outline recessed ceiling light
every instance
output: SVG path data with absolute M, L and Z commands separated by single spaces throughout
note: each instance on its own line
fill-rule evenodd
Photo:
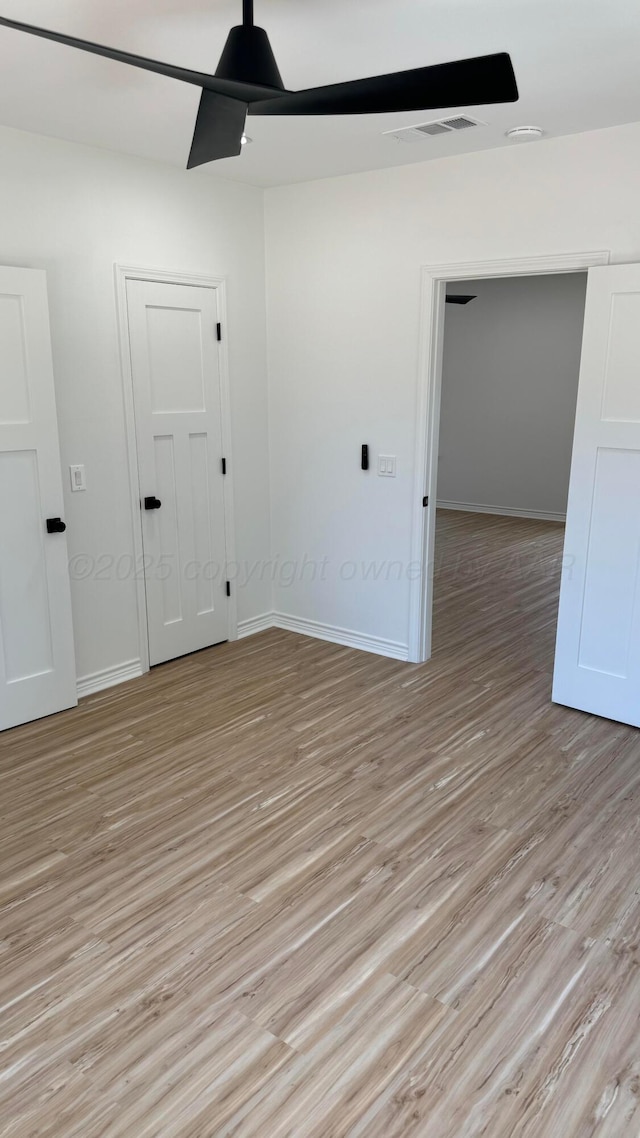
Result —
M 531 141 L 539 139 L 544 135 L 543 129 L 535 126 L 521 126 L 510 130 L 506 133 L 506 137 L 515 141 Z
M 252 138 L 250 137 L 245 133 L 243 133 L 241 139 L 241 145 L 244 146 L 253 142 Z

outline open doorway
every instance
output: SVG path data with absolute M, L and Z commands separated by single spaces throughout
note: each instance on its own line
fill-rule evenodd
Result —
M 640 404 L 637 379 L 640 362 L 640 263 L 609 265 L 609 254 L 596 252 L 527 259 L 423 268 L 423 333 L 417 413 L 415 523 L 413 529 L 414 560 L 422 570 L 411 589 L 409 657 L 417 663 L 431 658 L 431 647 L 442 366 L 447 282 L 588 271 L 583 336 L 579 374 L 553 671 L 552 702 L 640 728 L 640 514 L 638 510 L 638 486 L 640 482 Z
M 437 473 L 437 514 L 433 574 L 433 656 L 463 650 L 476 665 L 504 666 L 552 670 L 582 340 L 587 273 L 573 273 L 458 281 L 448 284 L 445 310 Z

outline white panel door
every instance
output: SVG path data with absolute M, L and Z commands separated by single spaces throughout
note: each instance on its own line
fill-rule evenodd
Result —
M 226 592 L 226 551 L 223 483 L 217 289 L 129 279 L 126 286 L 141 499 L 150 661 L 152 665 L 225 641 L 229 634 L 229 604 Z
M 63 501 L 45 272 L 36 270 L 0 267 L 0 730 L 77 705 L 77 695 L 66 538 L 62 529 Z M 47 518 L 59 531 L 47 532 Z
M 597 267 L 589 271 L 582 357 L 568 507 L 552 699 L 557 702 L 640 727 L 640 365 L 640 264 Z

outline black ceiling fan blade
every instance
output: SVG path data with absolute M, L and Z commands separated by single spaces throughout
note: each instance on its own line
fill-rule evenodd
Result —
M 446 107 L 478 105 L 517 101 L 518 89 L 510 57 L 506 52 L 375 77 L 288 93 L 279 99 L 253 102 L 249 108 L 250 115 L 316 115 L 365 114 L 427 110 Z
M 263 85 L 226 79 L 153 60 L 131 53 L 9 19 L 0 16 L 0 25 L 46 39 L 87 52 L 217 92 L 247 102 L 253 99 L 266 99 L 279 97 L 281 93 Z
M 204 89 L 202 93 L 191 150 L 187 167 L 189 169 L 215 160 L 240 155 L 242 148 L 242 138 L 246 119 L 247 103 Z

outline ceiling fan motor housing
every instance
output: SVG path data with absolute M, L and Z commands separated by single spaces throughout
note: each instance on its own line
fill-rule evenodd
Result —
M 240 25 L 232 28 L 228 37 L 215 74 L 218 79 L 249 83 L 278 90 L 284 90 L 284 86 L 266 31 L 259 27 L 251 25 Z

